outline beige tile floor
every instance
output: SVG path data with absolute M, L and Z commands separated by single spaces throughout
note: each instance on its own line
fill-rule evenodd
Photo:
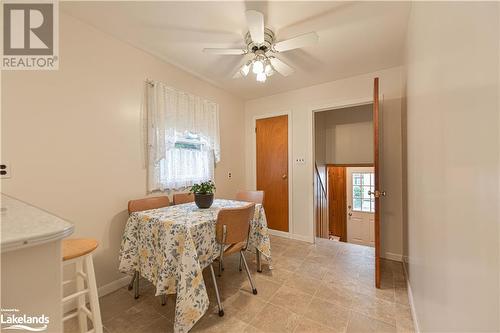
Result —
M 193 328 L 192 332 L 414 332 L 407 294 L 406 283 L 401 263 L 385 260 L 382 264 L 382 289 L 374 288 L 373 248 L 326 240 L 314 245 L 307 243 L 273 236 L 271 242 L 274 270 L 269 270 L 267 264 L 263 263 L 263 273 L 256 273 L 254 255 L 249 252 L 248 257 L 259 295 L 253 295 L 244 272 L 238 272 L 238 257 L 226 258 L 224 275 L 217 279 L 225 312 L 224 317 L 219 317 L 213 284 L 207 268 L 204 272 L 211 305 L 210 309 Z M 100 299 L 103 322 L 106 333 L 127 333 L 140 332 L 149 333 L 173 331 L 175 296 L 169 294 L 166 306 L 161 306 L 159 297 L 155 297 L 152 286 L 141 279 L 141 297 L 137 301 L 125 287 Z M 74 320 L 65 324 L 65 333 L 78 332 L 78 323 Z

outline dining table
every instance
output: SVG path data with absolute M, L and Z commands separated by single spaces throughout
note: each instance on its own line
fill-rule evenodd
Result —
M 188 203 L 132 213 L 127 221 L 122 239 L 119 257 L 119 270 L 123 273 L 133 275 L 136 271 L 154 285 L 156 295 L 176 294 L 174 332 L 188 332 L 198 320 L 202 317 L 209 307 L 209 299 L 202 272 L 204 268 L 209 266 L 219 256 L 221 247 L 216 240 L 216 223 L 218 212 L 225 208 L 233 208 L 245 206 L 249 202 L 221 199 L 215 199 L 210 208 L 202 209 L 198 208 L 195 203 Z M 250 227 L 247 250 L 256 252 L 257 258 L 257 265 L 260 266 L 260 254 L 264 257 L 272 269 L 270 240 L 264 208 L 261 204 L 255 204 L 255 211 Z

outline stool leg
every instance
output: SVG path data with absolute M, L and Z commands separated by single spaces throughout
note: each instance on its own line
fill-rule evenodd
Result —
M 87 332 L 88 328 L 87 323 L 87 317 L 86 313 L 81 310 L 86 304 L 86 295 L 84 294 L 79 296 L 77 302 L 78 319 L 79 323 L 80 332 L 83 333 Z M 81 291 L 85 289 L 85 285 L 84 278 L 77 273 L 84 273 L 83 268 L 83 260 L 76 260 L 76 282 L 77 292 Z
M 93 262 L 91 254 L 85 256 L 85 262 L 89 292 L 90 305 L 93 318 L 94 333 L 103 333 L 103 329 L 100 310 L 99 301 L 97 292 L 97 288 L 94 269 Z

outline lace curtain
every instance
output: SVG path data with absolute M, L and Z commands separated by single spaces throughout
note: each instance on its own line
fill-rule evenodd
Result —
M 184 188 L 196 183 L 214 179 L 214 164 L 220 161 L 220 155 L 218 109 L 218 104 L 188 93 L 177 90 L 160 82 L 156 82 L 147 85 L 148 164 L 148 188 L 150 192 Z

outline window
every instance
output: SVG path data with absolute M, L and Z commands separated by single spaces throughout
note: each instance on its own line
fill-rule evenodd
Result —
M 352 185 L 353 211 L 374 213 L 375 209 L 375 203 L 374 196 L 369 194 L 369 192 L 374 192 L 375 181 L 373 172 L 356 172 L 352 174 Z
M 166 156 L 160 163 L 160 183 L 167 189 L 175 189 L 187 187 L 193 184 L 213 179 L 214 167 L 214 156 L 213 152 L 204 140 L 196 133 L 186 131 L 185 133 L 177 133 L 175 141 L 173 146 L 167 149 Z
M 202 98 L 168 87 L 158 81 L 148 87 L 148 145 L 149 151 L 148 188 L 150 192 L 185 188 L 197 183 L 214 179 L 214 173 L 215 163 L 220 161 L 219 133 L 218 120 L 218 105 Z

